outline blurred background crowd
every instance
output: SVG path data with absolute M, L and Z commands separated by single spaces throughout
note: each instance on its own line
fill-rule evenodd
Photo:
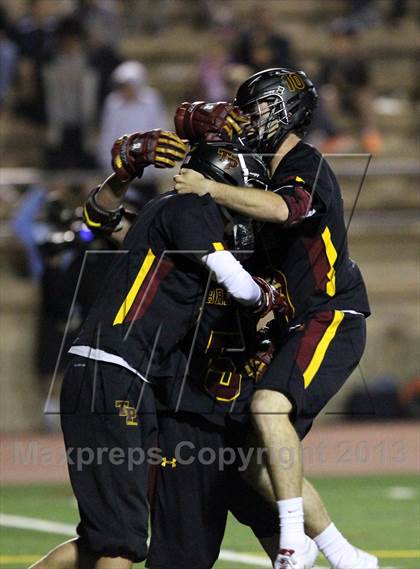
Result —
M 363 366 L 330 408 L 331 415 L 361 418 L 411 417 L 420 415 L 418 228 L 415 217 L 419 207 L 420 2 L 414 0 L 0 0 L 0 216 L 1 306 L 0 337 L 2 422 L 6 430 L 54 428 L 56 415 L 41 415 L 42 405 L 49 393 L 49 410 L 56 408 L 57 388 L 50 382 L 58 370 L 57 359 L 75 336 L 112 257 L 109 244 L 95 240 L 80 222 L 80 205 L 88 191 L 110 170 L 110 146 L 121 133 L 171 127 L 175 107 L 184 100 L 232 100 L 237 86 L 253 72 L 269 67 L 293 67 L 305 70 L 317 86 L 321 99 L 307 140 L 329 155 L 343 188 L 345 206 L 352 223 L 349 231 L 351 251 L 366 274 L 374 314 L 369 323 L 369 343 Z M 171 177 L 149 168 L 141 181 L 130 190 L 129 199 L 137 209 L 158 192 L 170 188 Z M 369 154 L 374 155 L 359 197 L 358 193 Z M 103 252 L 85 256 L 86 250 Z

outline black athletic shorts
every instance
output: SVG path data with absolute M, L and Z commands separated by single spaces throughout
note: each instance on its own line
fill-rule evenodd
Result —
M 335 310 L 316 313 L 300 328 L 291 333 L 282 344 L 262 379 L 256 388 L 278 391 L 285 394 L 293 404 L 293 423 L 301 440 L 308 433 L 315 418 L 342 386 L 359 363 L 364 351 L 366 342 L 366 325 L 364 316 Z
M 148 492 L 148 466 L 145 453 L 157 443 L 157 424 L 154 397 L 149 385 L 143 382 L 132 373 L 119 366 L 73 356 L 65 374 L 61 394 L 61 420 L 68 460 L 70 478 L 78 504 L 81 520 L 77 529 L 80 546 L 99 556 L 120 556 L 136 561 L 145 560 L 147 553 L 147 536 L 149 512 Z
M 233 461 L 236 457 L 227 448 L 235 449 L 238 441 L 243 438 L 244 425 L 238 425 L 240 432 L 236 433 L 233 425 L 225 430 L 209 423 L 197 415 L 186 413 L 159 414 L 159 446 L 163 453 L 163 461 L 156 474 L 156 482 L 152 504 L 152 536 L 146 566 L 152 569 L 210 569 L 218 558 L 226 524 L 227 514 L 229 509 L 240 522 L 251 527 L 257 537 L 270 537 L 278 534 L 278 513 L 248 485 L 243 481 Z

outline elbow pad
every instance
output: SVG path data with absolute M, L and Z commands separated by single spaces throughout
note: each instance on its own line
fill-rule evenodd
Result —
M 288 217 L 284 224 L 285 227 L 289 227 L 297 224 L 304 220 L 311 208 L 312 200 L 311 194 L 303 188 L 298 186 L 288 186 L 280 189 L 279 193 L 285 202 L 287 206 L 289 213 Z

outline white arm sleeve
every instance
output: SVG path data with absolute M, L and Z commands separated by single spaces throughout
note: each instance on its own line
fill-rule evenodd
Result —
M 213 272 L 218 283 L 224 286 L 229 293 L 240 303 L 247 306 L 251 306 L 257 303 L 261 295 L 260 287 L 254 281 L 251 276 L 234 257 L 229 251 L 218 251 L 201 257 L 202 262 Z

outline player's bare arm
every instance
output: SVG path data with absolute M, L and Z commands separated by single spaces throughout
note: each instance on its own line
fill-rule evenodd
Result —
M 175 177 L 175 189 L 180 193 L 194 193 L 201 196 L 209 193 L 218 204 L 238 212 L 251 218 L 261 221 L 292 225 L 302 220 L 309 210 L 311 198 L 304 190 L 296 192 L 292 195 L 281 195 L 271 192 L 262 193 L 258 190 L 238 187 L 233 188 L 225 184 L 206 179 L 202 174 L 191 170 L 187 171 L 181 170 L 180 174 Z M 243 135 L 248 126 L 252 128 L 252 120 L 238 107 L 230 103 L 210 103 L 196 102 L 194 103 L 184 103 L 177 108 L 175 115 L 175 126 L 178 134 L 192 143 L 226 137 L 228 131 L 230 137 Z M 271 174 L 275 171 L 286 154 L 298 144 L 300 139 L 295 133 L 289 132 L 273 154 L 270 166 Z M 269 113 L 262 103 L 262 110 L 264 119 Z
M 279 193 L 275 191 L 262 191 L 256 188 L 234 187 L 207 179 L 196 171 L 183 169 L 179 175 L 175 176 L 175 189 L 180 193 L 193 193 L 202 196 L 208 193 L 212 196 L 216 203 L 229 209 L 235 210 L 243 215 L 257 220 L 282 224 L 286 226 L 290 226 L 300 222 L 305 218 L 310 209 L 312 198 L 306 188 L 297 186 L 285 186 L 278 189 Z
M 228 185 L 209 180 L 199 173 L 192 170 L 182 170 L 180 174 L 175 177 L 175 189 L 180 193 L 194 193 L 201 196 L 209 193 L 218 204 L 227 207 L 258 220 L 279 223 L 283 223 L 287 221 L 289 215 L 287 206 L 281 197 L 248 188 L 233 188 Z M 183 103 L 176 111 L 174 120 L 177 134 L 181 137 L 187 139 L 192 143 L 207 140 L 231 139 L 233 135 L 240 136 L 249 122 L 248 118 L 239 107 L 227 102 L 207 103 L 199 101 L 192 103 Z
M 207 179 L 199 173 L 192 170 L 182 170 L 181 173 L 175 176 L 175 189 L 180 193 L 194 193 L 201 196 L 209 193 L 218 204 L 234 210 L 249 217 L 262 221 L 278 223 L 283 223 L 287 221 L 289 214 L 289 210 L 283 198 L 271 192 L 264 192 L 258 189 L 248 188 L 234 187 Z

